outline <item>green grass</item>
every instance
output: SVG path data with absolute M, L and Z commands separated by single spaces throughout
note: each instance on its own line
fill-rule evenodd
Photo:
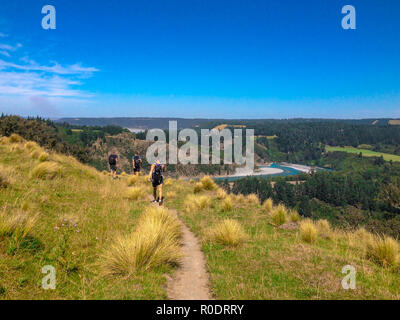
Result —
M 166 200 L 167 205 L 178 210 L 182 219 L 200 239 L 207 261 L 207 267 L 210 274 L 211 290 L 216 299 L 400 299 L 400 275 L 398 271 L 382 267 L 368 258 L 363 250 L 365 242 L 351 234 L 335 230 L 328 239 L 321 233 L 312 244 L 303 241 L 298 230 L 286 230 L 274 225 L 270 216 L 261 205 L 255 204 L 249 205 L 235 196 L 233 210 L 227 212 L 220 209 L 223 199 L 218 199 L 216 190 L 201 194 L 211 199 L 211 206 L 184 211 L 185 199 L 194 193 L 190 183 L 180 182 L 173 184 L 172 188 L 177 188 L 177 198 Z M 223 244 L 219 241 L 210 241 L 209 232 L 210 228 L 214 227 L 226 219 L 232 219 L 239 222 L 247 236 L 246 242 L 234 247 Z M 348 264 L 355 266 L 357 273 L 356 290 L 344 290 L 340 284 L 344 276 L 341 272 L 343 267 Z
M 330 152 L 338 151 L 341 152 L 345 152 L 349 153 L 358 154 L 361 152 L 363 156 L 368 157 L 379 157 L 383 156 L 384 160 L 389 161 L 391 160 L 395 162 L 400 162 L 400 156 L 396 155 L 388 154 L 387 153 L 375 152 L 371 150 L 358 148 L 350 147 L 338 147 L 326 146 L 326 150 Z
M 144 210 L 148 205 L 147 195 L 151 192 L 150 184 L 142 184 L 142 192 L 147 196 L 136 200 L 125 199 L 124 194 L 128 188 L 127 177 L 116 181 L 92 168 L 81 164 L 73 158 L 51 153 L 46 162 L 41 162 L 31 155 L 29 148 L 22 143 L 12 144 L 0 144 L 0 169 L 4 171 L 11 182 L 7 188 L 0 188 L 0 208 L 4 219 L 0 219 L 0 229 L 5 230 L 0 235 L 0 299 L 167 299 L 165 288 L 166 282 L 165 274 L 173 271 L 172 267 L 164 265 L 128 276 L 106 275 L 102 274 L 103 257 L 117 237 L 128 235 L 135 229 L 138 220 Z M 42 279 L 45 275 L 41 273 L 42 266 L 51 265 L 56 269 L 56 290 L 44 290 L 41 286 Z M 33 169 L 42 164 L 55 164 L 63 174 L 44 179 L 31 174 Z M 15 232 L 10 221 L 5 218 L 15 216 L 22 232 Z M 28 230 L 25 221 L 25 217 L 35 218 L 33 227 Z

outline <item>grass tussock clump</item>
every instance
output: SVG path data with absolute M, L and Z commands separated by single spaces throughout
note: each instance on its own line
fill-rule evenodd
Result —
M 269 198 L 265 200 L 263 204 L 263 209 L 266 213 L 270 213 L 273 207 L 273 200 Z
M 391 237 L 387 236 L 382 237 L 378 236 L 373 239 L 367 243 L 367 257 L 384 267 L 393 267 L 398 266 L 400 262 L 400 258 L 399 243 Z
M 126 199 L 133 200 L 137 200 L 143 197 L 144 195 L 143 189 L 139 187 L 133 187 L 126 190 L 124 196 Z
M 156 207 L 147 209 L 140 219 L 136 231 L 126 236 L 117 238 L 103 256 L 103 268 L 105 273 L 109 275 L 132 275 L 139 271 L 146 271 L 164 265 L 177 265 L 181 258 L 180 242 L 181 232 L 181 227 L 179 221 L 168 211 L 162 208 Z
M 25 140 L 22 137 L 17 134 L 14 133 L 10 135 L 9 140 L 10 143 L 21 143 Z
M 259 205 L 260 202 L 258 196 L 255 194 L 250 194 L 246 196 L 246 199 L 247 203 L 257 205 Z
M 29 141 L 25 143 L 25 147 L 27 150 L 31 150 L 36 148 L 40 148 L 38 144 L 37 143 L 32 141 Z
M 237 246 L 244 242 L 248 238 L 243 228 L 239 222 L 235 220 L 230 219 L 226 219 L 209 229 L 207 236 L 209 240 L 225 245 L 230 246 Z
M 278 205 L 277 207 L 273 208 L 273 209 L 270 213 L 272 220 L 274 224 L 279 226 L 287 222 L 287 211 L 286 207 L 282 205 Z
M 304 241 L 308 243 L 313 243 L 317 238 L 318 234 L 318 230 L 313 221 L 309 220 L 305 220 L 300 222 L 300 238 Z
M 37 165 L 37 166 L 33 168 L 30 174 L 31 178 L 48 179 L 52 179 L 59 176 L 62 176 L 62 170 L 60 166 L 57 163 L 53 162 L 44 162 Z
M 298 212 L 295 210 L 290 210 L 288 214 L 289 220 L 291 222 L 296 223 L 300 220 L 300 216 Z
M 232 197 L 229 196 L 224 199 L 223 199 L 221 207 L 222 211 L 227 212 L 231 211 L 233 209 L 234 203 Z
M 164 185 L 167 186 L 171 186 L 173 184 L 173 180 L 171 178 L 167 178 L 164 182 Z
M 40 162 L 44 162 L 48 160 L 49 158 L 49 154 L 47 152 L 43 152 L 39 155 L 38 159 Z
M 216 194 L 216 198 L 220 200 L 224 199 L 228 196 L 227 195 L 226 191 L 221 188 L 218 188 Z
M 185 208 L 187 212 L 193 211 L 194 210 L 205 209 L 210 207 L 211 205 L 211 198 L 205 195 L 201 196 L 190 195 L 186 198 L 185 203 Z
M 216 184 L 212 178 L 208 176 L 204 176 L 204 177 L 200 179 L 200 181 L 195 184 L 194 189 L 194 193 L 198 193 L 204 190 L 207 191 L 209 191 L 217 189 L 217 185 Z
M 13 236 L 17 242 L 21 241 L 31 234 L 32 230 L 36 224 L 37 220 L 37 216 L 35 216 L 25 212 L 17 211 L 12 212 L 4 209 L 0 211 L 0 236 Z
M 331 228 L 329 222 L 325 219 L 319 219 L 321 220 L 317 220 L 316 225 L 317 228 L 319 233 L 326 236 L 330 234 L 331 232 Z
M 9 143 L 9 138 L 5 136 L 1 136 L 3 137 L 0 137 L 0 145 L 8 145 Z
M 133 175 L 129 177 L 127 181 L 128 186 L 132 186 L 141 182 L 142 180 L 140 176 Z
M 166 197 L 169 198 L 176 198 L 177 194 L 175 191 L 169 191 L 167 192 L 166 193 Z
M 203 187 L 201 183 L 199 182 L 195 183 L 195 185 L 193 191 L 194 193 L 198 193 L 202 191 L 203 189 Z

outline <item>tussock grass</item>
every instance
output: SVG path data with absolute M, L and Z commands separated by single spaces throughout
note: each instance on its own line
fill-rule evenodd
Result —
M 224 199 L 223 199 L 221 207 L 222 211 L 227 212 L 231 211 L 233 209 L 233 205 L 234 206 L 232 197 L 229 196 Z
M 103 269 L 106 274 L 111 275 L 132 275 L 139 271 L 146 271 L 164 265 L 177 265 L 181 258 L 180 242 L 181 232 L 180 222 L 168 211 L 162 208 L 154 207 L 147 209 L 140 219 L 136 231 L 126 236 L 118 237 L 108 249 L 103 256 Z
M 304 241 L 308 243 L 313 243 L 317 238 L 318 234 L 318 230 L 314 223 L 310 220 L 308 219 L 300 222 L 300 238 Z
M 217 199 L 221 200 L 226 198 L 227 196 L 227 195 L 226 191 L 221 188 L 218 188 L 216 194 Z
M 37 143 L 32 141 L 29 141 L 25 143 L 25 148 L 29 150 L 35 149 L 36 148 L 40 148 L 40 147 Z
M 167 178 L 166 180 L 165 178 L 164 185 L 167 186 L 171 186 L 173 183 L 173 179 L 169 178 Z
M 331 228 L 328 220 L 324 219 L 321 219 L 316 221 L 316 226 L 318 230 L 319 234 L 321 234 L 327 236 L 331 233 Z
M 273 208 L 273 209 L 270 213 L 272 220 L 274 224 L 279 226 L 287 222 L 287 211 L 286 207 L 282 205 L 278 205 L 278 206 Z
M 175 191 L 167 191 L 166 193 L 166 197 L 169 198 L 176 198 L 177 194 Z
M 135 187 L 133 187 L 126 190 L 124 196 L 126 199 L 133 200 L 138 200 L 144 196 L 144 192 L 142 188 L 137 186 Z
M 187 212 L 189 212 L 193 210 L 196 210 L 208 208 L 211 206 L 211 198 L 208 196 L 204 195 L 200 196 L 194 195 L 189 195 L 185 200 L 185 208 Z
M 198 193 L 202 191 L 203 190 L 203 186 L 202 183 L 198 182 L 196 183 L 195 184 L 193 191 L 194 193 Z
M 53 162 L 43 162 L 34 167 L 31 172 L 30 175 L 31 178 L 45 179 L 52 179 L 59 176 L 62 176 L 62 169 L 57 163 Z
M 195 184 L 194 189 L 194 193 L 198 193 L 204 190 L 209 191 L 214 190 L 218 188 L 216 184 L 212 178 L 208 176 L 204 176 L 204 177 L 200 179 L 200 181 Z
M 248 238 L 243 228 L 239 222 L 235 220 L 230 219 L 226 219 L 209 229 L 207 235 L 208 239 L 214 242 L 229 246 L 237 246 L 244 242 Z
M 11 142 L 9 142 L 9 138 L 5 136 L 1 136 L 3 137 L 0 137 L 0 145 L 7 145 Z
M 22 137 L 17 134 L 14 133 L 10 135 L 9 140 L 10 143 L 21 143 L 25 140 Z
M 47 152 L 43 152 L 39 155 L 38 159 L 40 162 L 44 162 L 48 160 L 49 158 L 49 154 Z
M 269 198 L 265 200 L 263 204 L 263 209 L 266 213 L 270 213 L 273 207 L 273 200 Z
M 132 175 L 131 177 L 130 175 L 127 181 L 128 186 L 132 186 L 142 182 L 142 180 L 140 176 Z
M 246 199 L 247 203 L 257 205 L 259 205 L 260 202 L 258 196 L 255 194 L 250 194 L 246 196 Z
M 24 212 L 17 210 L 12 211 L 4 209 L 0 211 L 0 236 L 13 236 L 14 240 L 18 243 L 30 235 L 37 221 L 37 216 Z
M 292 209 L 293 210 L 290 210 L 288 215 L 289 217 L 289 221 L 292 222 L 296 223 L 300 220 L 300 216 L 298 212 L 297 211 Z
M 372 241 L 367 242 L 367 257 L 384 267 L 393 267 L 397 266 L 400 262 L 400 258 L 399 243 L 391 237 L 387 236 L 382 237 L 376 236 Z

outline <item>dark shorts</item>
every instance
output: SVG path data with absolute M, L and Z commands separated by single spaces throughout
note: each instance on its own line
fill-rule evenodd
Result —
M 160 178 L 156 179 L 153 178 L 152 180 L 152 184 L 155 189 L 158 186 L 163 184 L 163 177 L 161 176 Z
M 115 165 L 110 164 L 110 170 L 114 172 L 118 171 L 117 170 L 117 166 Z

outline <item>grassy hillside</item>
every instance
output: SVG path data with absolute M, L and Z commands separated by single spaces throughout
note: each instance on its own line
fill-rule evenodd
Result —
M 256 195 L 228 195 L 207 177 L 199 182 L 165 179 L 165 209 L 148 205 L 151 187 L 143 178 L 124 176 L 115 181 L 108 176 L 80 163 L 73 158 L 46 151 L 34 143 L 25 141 L 13 134 L 10 138 L 0 138 L 0 299 L 156 299 L 167 298 L 165 290 L 165 274 L 171 273 L 180 262 L 180 225 L 169 210 L 176 209 L 182 219 L 200 239 L 207 261 L 212 294 L 218 299 L 400 299 L 399 243 L 389 237 L 380 238 L 362 230 L 347 232 L 331 228 L 326 221 L 314 222 L 300 218 L 297 213 L 269 201 L 261 205 Z M 57 290 L 44 290 L 41 286 L 43 275 L 40 270 L 47 265 L 54 266 L 57 272 Z M 352 265 L 357 271 L 356 290 L 344 290 L 340 284 L 343 278 L 342 267 Z
M 376 152 L 371 150 L 359 148 L 349 147 L 338 147 L 326 146 L 326 150 L 330 152 L 338 151 L 343 152 L 358 154 L 361 152 L 363 156 L 368 157 L 380 157 L 382 156 L 384 160 L 389 161 L 391 160 L 396 162 L 400 162 L 400 156 L 380 152 Z
M 129 274 L 137 258 L 134 250 L 127 252 L 123 242 L 128 238 L 133 240 L 128 244 L 146 242 L 146 239 L 137 239 L 137 224 L 145 225 L 147 221 L 142 221 L 143 212 L 148 210 L 148 196 L 151 192 L 149 184 L 145 184 L 143 178 L 139 182 L 140 188 L 128 187 L 128 176 L 116 181 L 92 168 L 81 164 L 73 158 L 45 151 L 33 142 L 26 142 L 13 134 L 10 138 L 3 137 L 0 141 L 0 299 L 155 299 L 166 298 L 164 274 L 172 270 L 171 264 L 164 262 L 147 266 L 148 261 L 138 265 L 134 273 Z M 56 272 L 57 290 L 44 290 L 41 286 L 42 278 L 46 275 L 41 273 L 42 267 L 47 265 L 55 266 Z
M 212 291 L 217 298 L 224 299 L 400 299 L 399 244 L 388 237 L 384 242 L 362 229 L 351 232 L 332 229 L 325 220 L 309 223 L 309 220 L 300 220 L 300 229 L 297 213 L 288 211 L 284 206 L 272 205 L 269 200 L 263 207 L 255 195 L 245 196 L 227 195 L 215 186 L 205 188 L 198 184 L 190 186 L 185 183 L 183 189 L 170 205 L 178 209 L 182 218 L 187 224 L 200 238 L 207 258 L 211 281 Z M 356 267 L 356 290 L 344 290 L 340 284 L 343 278 L 342 269 L 346 264 Z

